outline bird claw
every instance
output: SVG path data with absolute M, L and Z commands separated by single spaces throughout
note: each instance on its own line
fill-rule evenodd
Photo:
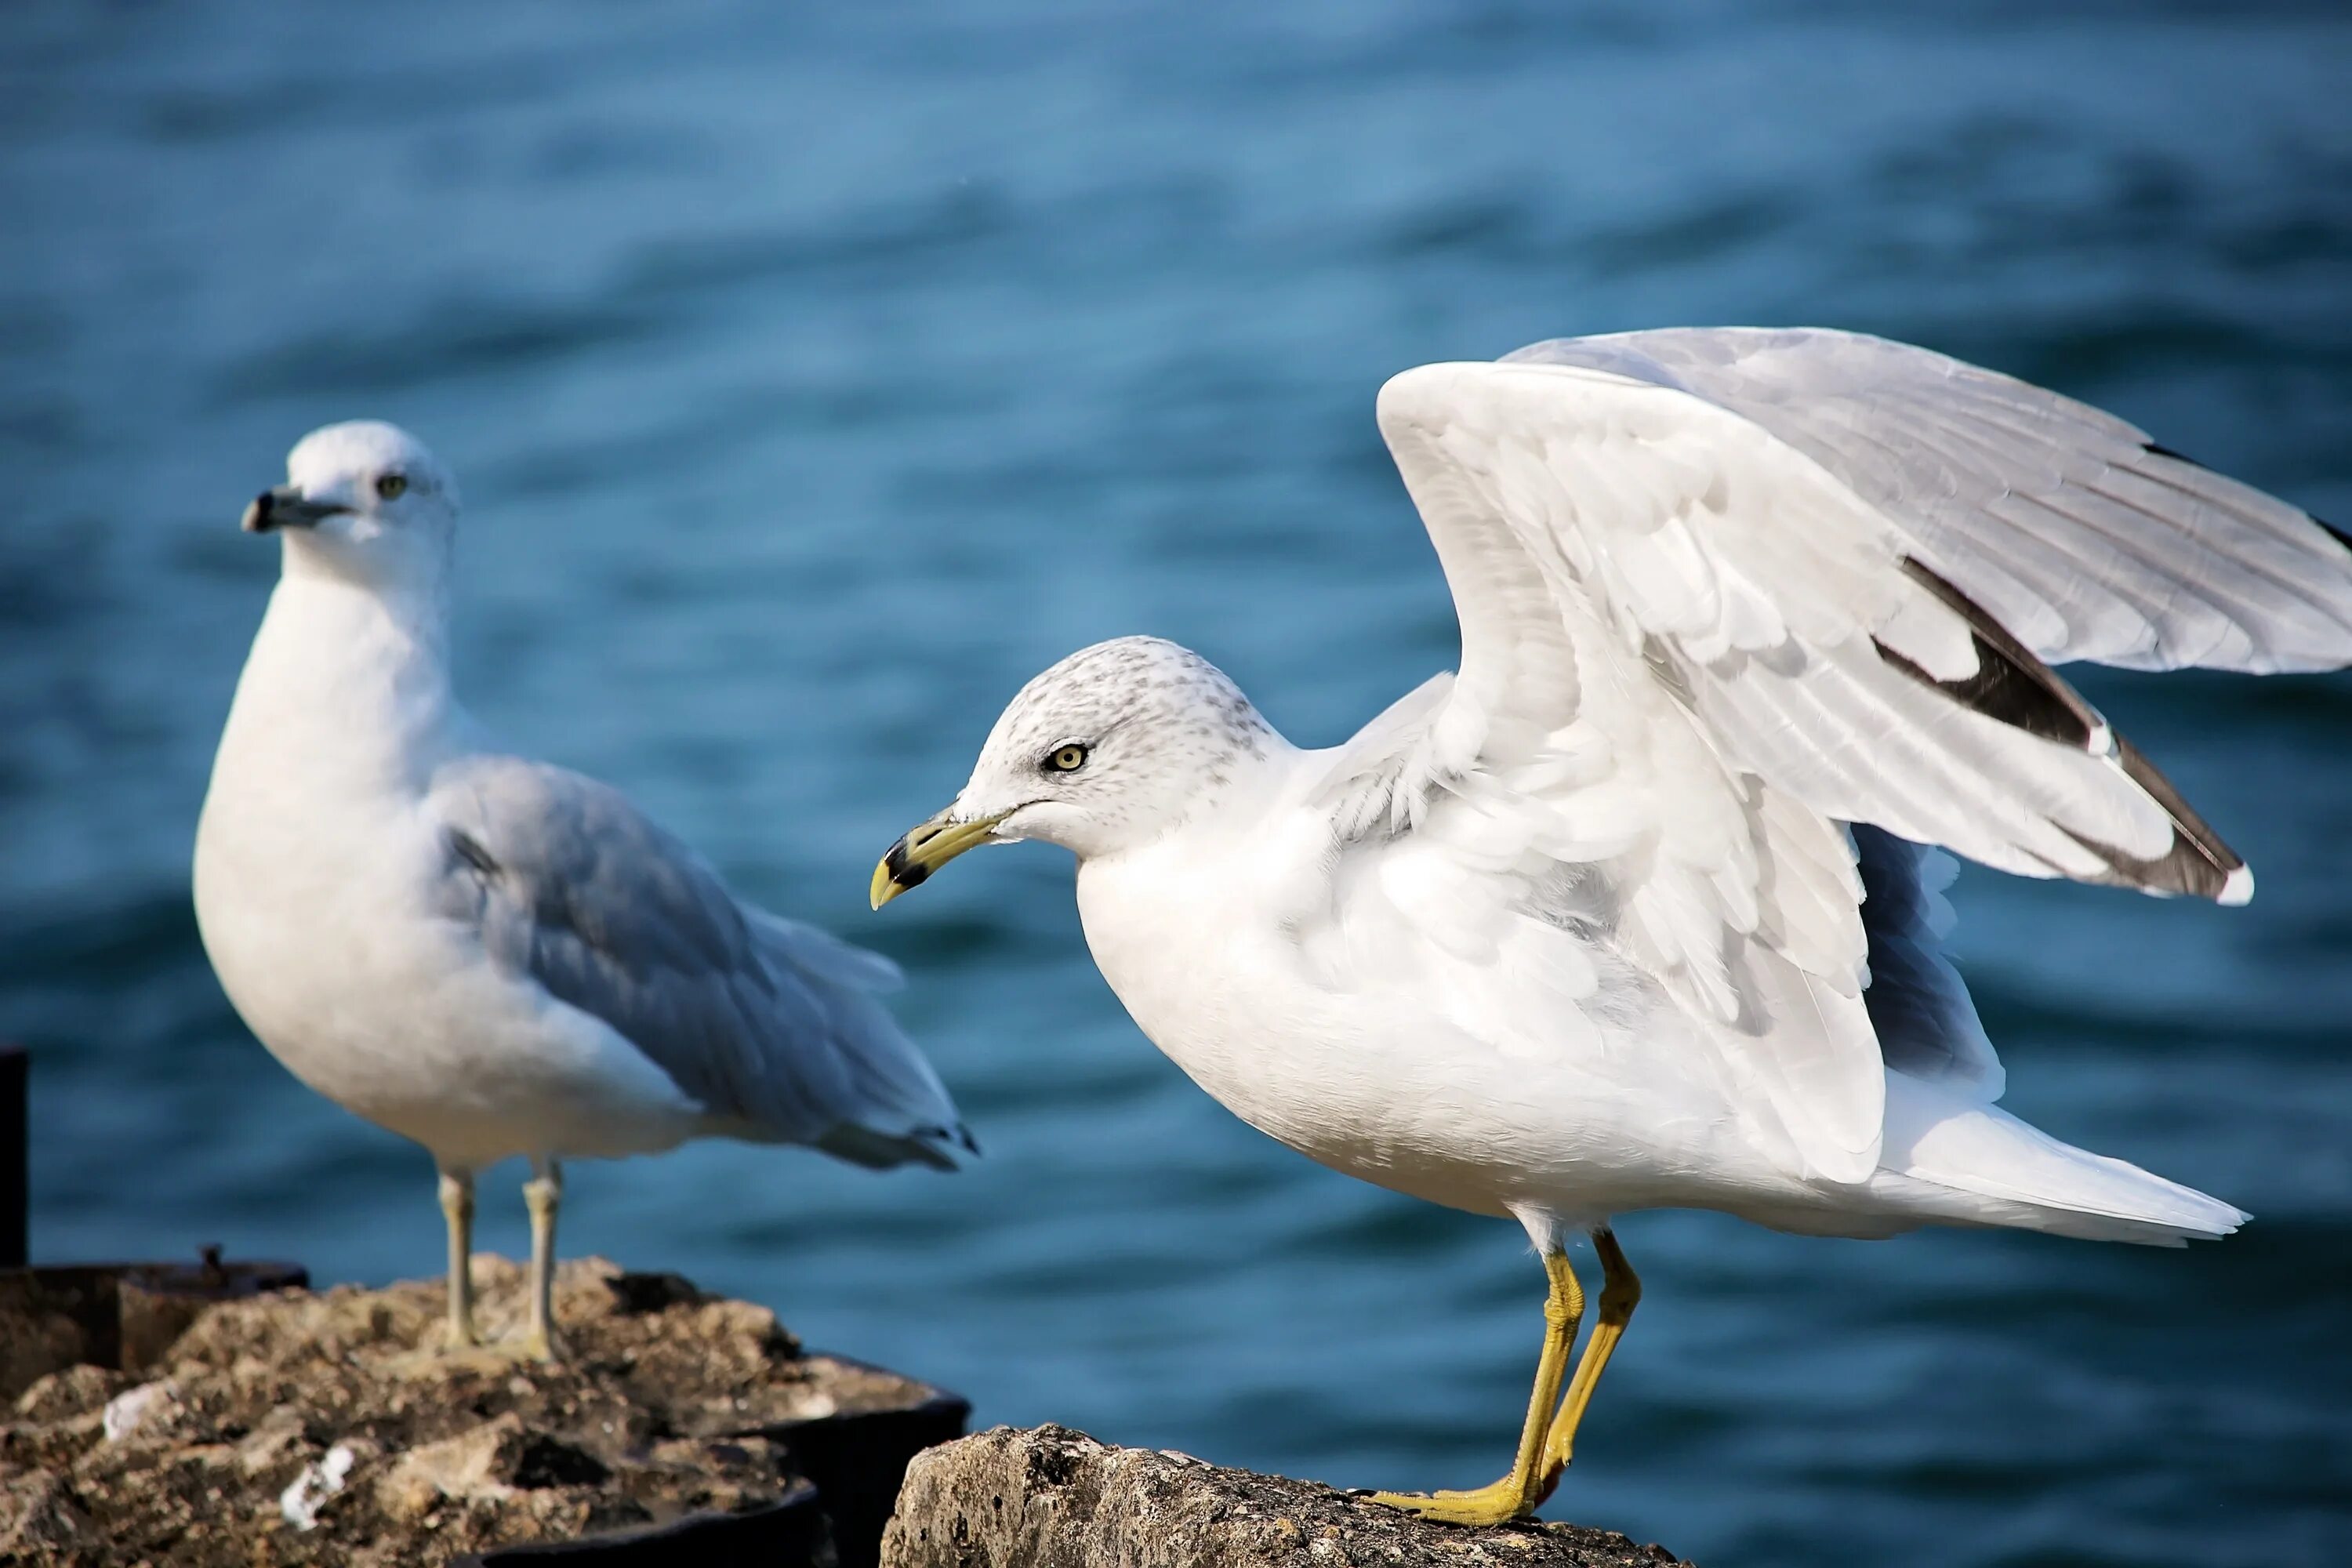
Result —
M 1469 1526 L 1489 1526 L 1530 1519 L 1539 1499 L 1532 1498 L 1516 1478 L 1505 1478 L 1486 1487 L 1472 1490 L 1441 1490 L 1431 1494 L 1375 1491 L 1370 1494 L 1370 1501 L 1435 1521 Z

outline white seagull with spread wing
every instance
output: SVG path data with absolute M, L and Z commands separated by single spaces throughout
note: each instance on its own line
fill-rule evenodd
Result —
M 1080 651 L 1031 681 L 1000 718 L 957 802 L 894 846 L 875 876 L 877 906 L 974 844 L 1039 837 L 1074 849 L 1084 931 L 1100 969 L 1145 1034 L 1236 1115 L 1322 1163 L 1409 1194 L 1523 1223 L 1550 1275 L 1544 1351 L 1512 1470 L 1477 1491 L 1380 1495 L 1393 1505 L 1465 1523 L 1525 1516 L 1549 1493 L 1640 1289 L 1607 1222 L 1654 1206 L 1717 1209 L 1793 1232 L 1874 1237 L 1928 1224 L 2004 1226 L 2159 1246 L 2230 1233 L 2247 1216 L 2228 1204 L 2057 1141 L 1998 1108 L 2003 1071 L 1941 946 L 1952 850 L 2003 870 L 2242 902 L 2249 871 L 2161 776 L 2050 668 L 2075 658 L 2146 668 L 2316 670 L 2352 663 L 2352 553 L 2303 512 L 2165 451 L 2126 423 L 2056 395 L 1912 346 L 1832 331 L 1676 330 L 1543 343 L 1495 362 L 1421 366 L 1381 389 L 1377 418 L 1434 543 L 1462 622 L 1463 658 L 1332 751 L 1297 749 L 1201 657 L 1161 640 L 1129 637 Z M 1596 1326 L 1570 1375 L 1584 1299 L 1563 1248 L 1577 1231 L 1593 1235 L 1604 1272 Z

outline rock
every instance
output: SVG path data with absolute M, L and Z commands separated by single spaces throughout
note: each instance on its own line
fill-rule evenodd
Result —
M 311 1448 L 299 1411 L 283 1407 L 269 1414 L 236 1445 L 239 1467 L 248 1477 L 267 1471 L 282 1474 L 301 1458 L 306 1458 Z
M 402 1455 L 380 1485 L 387 1500 L 386 1510 L 406 1517 L 423 1517 L 441 1500 L 504 1499 L 515 1491 L 567 1486 L 600 1486 L 612 1476 L 611 1468 L 583 1448 L 527 1424 L 511 1410 L 483 1426 L 447 1439 L 416 1447 Z
M 31 1562 L 62 1552 L 84 1538 L 89 1523 L 66 1478 L 53 1472 L 33 1471 L 0 1479 L 0 1563 Z
M 83 1363 L 137 1373 L 157 1363 L 190 1323 L 213 1303 L 307 1285 L 307 1274 L 296 1265 L 221 1261 L 216 1248 L 205 1248 L 201 1262 L 69 1265 L 0 1270 L 0 1395 L 12 1399 L 47 1373 Z
M 804 1351 L 765 1308 L 708 1296 L 675 1275 L 632 1275 L 597 1258 L 563 1264 L 554 1293 L 569 1358 L 551 1367 L 490 1351 L 437 1355 L 445 1293 L 437 1279 L 373 1289 L 298 1290 L 203 1305 L 136 1380 L 89 1365 L 46 1373 L 0 1414 L 0 1563 L 172 1563 L 177 1568 L 444 1563 L 519 1543 L 570 1542 L 622 1526 L 653 1527 L 757 1513 L 799 1499 L 773 1521 L 774 1540 L 816 1540 L 846 1568 L 871 1563 L 908 1453 L 962 1431 L 962 1402 L 895 1373 Z M 501 1258 L 474 1259 L 481 1330 L 494 1341 L 520 1333 L 526 1312 L 525 1269 Z
M 1663 1547 L 1641 1545 L 1620 1534 L 1570 1525 L 1537 1523 L 1474 1530 L 1422 1521 L 1322 1485 L 1223 1468 L 1178 1454 L 1107 1447 L 1074 1430 L 1049 1426 L 1027 1431 L 1001 1427 L 930 1449 L 912 1461 L 882 1545 L 885 1568 L 1236 1568 L 1446 1565 L 1450 1568 L 1675 1568 L 1679 1560 Z
M 111 1398 L 129 1385 L 131 1380 L 120 1372 L 87 1364 L 78 1364 L 45 1374 L 31 1384 L 18 1398 L 14 1410 L 20 1419 L 40 1423 L 60 1422 L 102 1410 Z

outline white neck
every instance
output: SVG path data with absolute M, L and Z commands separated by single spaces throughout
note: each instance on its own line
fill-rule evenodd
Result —
M 447 659 L 448 597 L 445 581 L 383 585 L 360 583 L 305 552 L 290 548 L 238 686 L 221 751 L 224 764 L 234 753 L 239 761 L 356 791 L 417 792 L 446 752 L 464 720 L 451 691 Z M 294 755 L 295 737 L 319 735 L 320 716 L 331 717 L 332 749 L 311 743 Z

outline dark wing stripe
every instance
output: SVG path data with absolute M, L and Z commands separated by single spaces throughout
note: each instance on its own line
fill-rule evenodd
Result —
M 1906 558 L 1903 569 L 1968 622 L 1975 640 L 1979 669 L 1966 679 L 1941 682 L 1883 643 L 1877 645 L 1884 659 L 1913 679 L 1937 688 L 1975 712 L 2045 739 L 2110 756 L 2132 782 L 2165 810 L 2174 826 L 2173 843 L 2166 855 L 2147 861 L 2071 832 L 2070 836 L 2109 863 L 2113 874 L 2099 880 L 2148 890 L 2219 899 L 2244 863 L 2136 747 L 2108 728 L 2103 717 L 1980 607 L 1931 569 Z
M 1937 573 L 1907 557 L 1902 570 L 1962 617 L 1971 628 L 1979 667 L 1974 674 L 1958 680 L 1937 680 L 1911 660 L 1874 638 L 1881 657 L 1908 676 L 1947 693 L 1961 705 L 2005 725 L 2084 751 L 2104 751 L 2107 728 L 2102 716 L 1978 605 Z
M 497 877 L 502 868 L 487 848 L 476 838 L 460 829 L 449 827 L 446 834 L 448 847 L 455 858 L 484 877 Z

